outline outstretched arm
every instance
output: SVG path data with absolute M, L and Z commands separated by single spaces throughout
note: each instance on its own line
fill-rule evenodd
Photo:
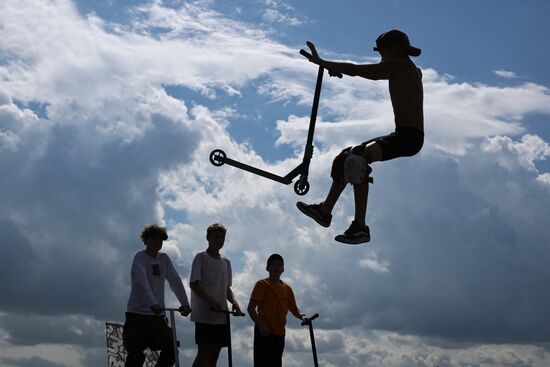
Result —
M 391 72 L 391 67 L 387 64 L 383 63 L 373 64 L 359 64 L 340 62 L 328 61 L 320 58 L 313 43 L 308 41 L 307 44 L 311 51 L 312 56 L 310 61 L 328 70 L 331 75 L 345 74 L 349 76 L 358 76 L 372 80 L 389 79 Z

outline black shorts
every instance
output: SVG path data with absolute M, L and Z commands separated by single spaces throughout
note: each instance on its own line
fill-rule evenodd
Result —
M 356 147 L 348 147 L 341 152 L 333 161 L 331 172 L 331 178 L 336 181 L 340 182 L 344 182 L 344 168 L 345 162 L 348 156 L 354 153 L 355 149 L 375 141 L 381 148 L 382 152 L 382 161 L 385 161 L 400 157 L 413 156 L 419 152 L 423 145 L 424 139 L 424 134 L 422 130 L 408 127 L 400 127 L 390 134 L 385 136 L 381 136 L 367 141 Z M 365 181 L 369 179 L 367 174 Z
M 409 127 L 398 127 L 394 132 L 388 135 L 375 138 L 362 143 L 361 145 L 366 145 L 372 142 L 376 142 L 381 147 L 382 153 L 382 161 L 385 161 L 400 157 L 408 157 L 413 156 L 421 150 L 424 140 L 424 132 L 418 129 Z
M 123 328 L 123 342 L 126 349 L 130 352 L 141 352 L 147 347 L 153 350 L 158 350 L 169 349 L 173 351 L 172 333 L 164 316 L 144 315 L 126 312 L 126 321 Z
M 201 323 L 195 322 L 195 340 L 196 344 L 208 344 L 215 345 L 221 347 L 225 347 L 229 346 L 230 340 L 230 333 L 229 324 L 211 324 Z

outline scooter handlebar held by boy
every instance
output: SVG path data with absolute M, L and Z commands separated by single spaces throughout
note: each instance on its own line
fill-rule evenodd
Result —
M 315 47 L 312 43 L 308 41 L 306 43 L 311 50 L 315 55 L 315 59 L 313 55 L 302 49 L 300 50 L 300 54 L 307 58 L 310 62 L 320 65 L 318 61 L 319 59 Z M 329 74 L 331 77 L 335 77 L 342 78 L 344 74 L 340 73 L 337 73 L 331 70 L 328 70 Z
M 175 357 L 175 367 L 180 367 L 179 358 L 179 351 L 178 349 L 179 345 L 179 341 L 177 340 L 175 320 L 175 312 L 179 312 L 183 316 L 188 316 L 191 311 L 190 307 L 185 308 L 182 307 L 178 308 L 162 308 L 163 311 L 168 311 L 170 316 L 170 329 L 171 327 L 173 345 Z
M 294 184 L 294 190 L 297 195 L 306 195 L 310 186 L 308 181 L 309 167 L 313 154 L 313 139 L 317 114 L 324 71 L 326 69 L 319 65 L 315 90 L 306 144 L 304 149 L 303 162 L 285 176 L 280 176 L 252 166 L 239 162 L 227 157 L 226 153 L 220 149 L 216 149 L 211 152 L 209 158 L 210 162 L 215 166 L 220 166 L 227 164 L 274 181 L 287 185 L 293 182 L 294 179 L 299 176 L 299 178 Z M 315 64 L 315 56 L 302 49 L 299 53 Z M 308 42 L 308 45 L 316 55 L 313 44 Z M 341 77 L 341 75 L 335 74 L 329 71 L 329 75 Z
M 217 310 L 214 308 L 210 308 L 210 311 L 220 313 L 224 313 L 230 315 L 239 317 L 243 317 L 247 315 L 241 311 L 237 311 L 221 310 Z
M 319 317 L 319 316 L 318 312 L 310 317 L 306 317 L 306 321 L 305 319 L 301 324 L 303 326 L 308 325 L 309 327 L 309 331 L 312 349 L 313 358 L 315 367 L 318 367 L 317 351 L 316 350 L 315 340 L 312 321 Z
M 186 317 L 192 312 L 191 308 L 188 306 L 181 306 L 183 307 L 175 308 L 161 308 L 161 311 L 176 312 L 180 313 L 181 316 Z
M 312 321 L 319 317 L 319 314 L 317 313 L 309 317 L 306 317 L 304 321 L 301 322 L 301 326 L 311 325 L 311 321 Z

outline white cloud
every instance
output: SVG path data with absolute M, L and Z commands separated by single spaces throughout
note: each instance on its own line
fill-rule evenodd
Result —
M 516 72 L 499 69 L 500 70 L 494 70 L 493 72 L 498 76 L 503 78 L 510 79 L 518 78 L 518 75 L 515 73 Z
M 548 143 L 535 134 L 527 134 L 522 122 L 528 113 L 550 114 L 548 89 L 532 83 L 509 87 L 454 82 L 433 69 L 424 69 L 427 137 L 425 149 L 418 157 L 375 165 L 368 216 L 374 241 L 363 247 L 337 246 L 332 237 L 347 227 L 352 213 L 350 192 L 346 192 L 335 210 L 333 226 L 325 230 L 297 213 L 293 189 L 228 166 L 212 167 L 207 158 L 213 148 L 223 148 L 231 158 L 283 174 L 300 164 L 308 119 L 295 113 L 277 124 L 280 144 L 294 144 L 294 155 L 268 164 L 248 144 L 238 144 L 228 132 L 233 105 L 216 109 L 168 96 L 162 85 L 178 85 L 210 97 L 239 96 L 241 89 L 267 75 L 258 92 L 277 102 L 310 106 L 316 69 L 287 47 L 270 40 L 266 33 L 195 4 L 170 9 L 155 1 L 138 9 L 133 27 L 116 27 L 94 16 L 81 17 L 69 0 L 53 2 L 9 1 L 0 4 L 0 49 L 11 56 L 1 65 L 0 124 L 3 154 L 0 160 L 4 172 L 1 195 L 0 228 L 12 254 L 2 258 L 1 278 L 15 280 L 2 283 L 0 327 L 10 333 L 2 341 L 0 362 L 14 364 L 25 355 L 67 364 L 94 365 L 91 360 L 75 359 L 84 344 L 94 357 L 103 343 L 101 321 L 121 317 L 127 296 L 129 263 L 133 252 L 141 248 L 137 233 L 146 222 L 166 220 L 172 240 L 166 246 L 185 278 L 194 253 L 205 248 L 204 230 L 209 223 L 221 221 L 230 227 L 224 252 L 233 260 L 236 294 L 243 307 L 256 280 L 265 276 L 265 259 L 274 251 L 285 256 L 285 278 L 294 288 L 299 305 L 305 312 L 322 314 L 316 325 L 321 359 L 326 366 L 396 366 L 471 363 L 494 365 L 547 365 L 550 355 L 536 340 L 548 340 L 547 286 L 549 174 L 538 172 L 534 163 L 549 156 Z M 330 183 L 328 173 L 332 158 L 342 147 L 391 130 L 392 115 L 385 84 L 352 78 L 326 79 L 323 91 L 307 201 L 321 200 Z M 292 367 L 311 363 L 307 332 L 291 318 L 286 360 Z M 235 354 L 243 366 L 251 364 L 250 320 L 234 322 Z M 179 319 L 186 362 L 193 358 L 192 325 Z M 46 119 L 12 101 L 46 103 Z M 66 352 L 57 360 L 41 351 L 49 339 Z
M 382 273 L 389 273 L 388 264 L 382 263 L 376 260 L 376 256 L 373 252 L 370 256 L 359 261 L 359 265 L 363 268 L 367 268 L 375 272 Z
M 263 20 L 269 23 L 282 23 L 287 24 L 292 26 L 296 26 L 302 24 L 302 23 L 298 18 L 292 17 L 287 16 L 275 9 L 266 9 L 263 14 Z
M 497 87 L 479 84 L 455 83 L 430 68 L 424 71 L 425 111 L 425 127 L 427 132 L 424 151 L 436 150 L 452 154 L 464 154 L 475 140 L 489 136 L 503 135 L 516 136 L 526 131 L 521 121 L 527 113 L 535 113 L 550 114 L 550 94 L 547 88 L 532 83 L 528 83 L 513 87 Z M 340 147 L 357 144 L 371 137 L 387 134 L 392 129 L 393 117 L 386 84 L 349 77 L 341 80 L 327 79 L 324 83 L 320 103 L 320 110 L 315 135 L 317 140 L 328 146 L 336 145 Z M 288 121 L 278 121 L 278 128 L 282 134 L 277 142 L 304 145 L 304 137 L 308 128 L 309 118 L 290 116 Z M 287 82 L 282 78 L 275 76 L 275 97 L 292 95 L 300 97 L 302 103 L 311 103 L 312 98 L 295 86 L 296 81 Z M 314 74 L 309 71 L 310 84 L 314 83 Z M 325 115 L 336 116 L 336 119 L 325 119 Z
M 265 3 L 266 8 L 263 11 L 262 15 L 262 19 L 268 24 L 273 23 L 279 23 L 285 26 L 298 26 L 302 25 L 307 22 L 308 22 L 307 17 L 297 15 L 295 9 L 291 5 L 286 2 L 282 1 L 267 0 Z
M 40 130 L 40 126 L 37 124 L 38 120 L 37 116 L 29 109 L 21 109 L 14 104 L 10 96 L 1 89 L 0 90 L 0 152 L 5 151 L 11 153 L 15 152 L 18 150 L 21 139 L 30 134 L 33 134 L 33 130 Z
M 498 136 L 487 140 L 487 141 L 482 148 L 488 152 L 495 153 L 503 151 L 507 151 L 517 156 L 521 165 L 525 168 L 534 172 L 538 172 L 534 162 L 538 160 L 544 160 L 550 156 L 550 145 L 538 136 L 530 134 L 527 134 L 522 137 L 521 142 L 517 142 L 506 136 Z M 513 164 L 519 161 L 513 160 L 507 160 L 505 155 L 499 162 L 504 167 L 512 169 Z
M 5 367 L 9 362 L 13 363 L 13 366 L 19 366 L 18 361 L 34 361 L 35 363 L 41 361 L 46 361 L 51 363 L 51 365 L 68 366 L 70 365 L 77 366 L 81 365 L 81 357 L 78 350 L 76 350 L 69 345 L 49 344 L 41 344 L 33 347 L 16 347 L 12 346 L 5 348 L 0 346 L 0 361 Z

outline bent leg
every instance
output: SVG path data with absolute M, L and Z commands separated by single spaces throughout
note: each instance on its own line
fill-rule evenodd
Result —
M 331 173 L 330 175 L 333 181 L 332 182 L 331 187 L 323 203 L 322 208 L 322 213 L 326 215 L 331 214 L 334 207 L 340 196 L 345 188 L 347 184 L 344 178 L 344 165 L 347 158 L 351 153 L 351 146 L 341 151 L 334 159 L 331 168 Z
M 355 221 L 362 225 L 366 225 L 366 217 L 367 205 L 368 199 L 369 185 L 368 181 L 364 183 L 354 185 L 354 191 L 355 213 Z
M 365 148 L 364 157 L 367 162 L 367 164 L 370 164 L 374 162 L 382 161 L 383 157 L 383 152 L 381 146 L 375 141 L 371 141 L 373 142 L 368 143 Z
M 322 210 L 322 214 L 331 214 L 334 207 L 340 196 L 344 190 L 347 184 L 346 182 L 333 180 L 331 187 L 323 203 Z
M 366 215 L 368 199 L 369 187 L 368 180 L 364 183 L 354 185 L 355 219 L 359 224 L 366 225 Z M 382 161 L 383 155 L 382 149 L 376 141 L 372 141 L 366 145 L 363 155 L 368 164 L 378 161 Z

